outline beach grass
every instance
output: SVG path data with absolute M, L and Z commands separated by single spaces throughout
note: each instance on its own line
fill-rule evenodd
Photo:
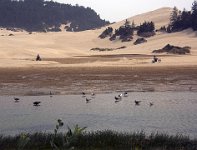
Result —
M 165 134 L 158 133 L 152 134 L 147 136 L 144 132 L 128 133 L 124 133 L 108 130 L 104 131 L 85 132 L 80 134 L 69 142 L 69 146 L 62 148 L 63 141 L 66 139 L 66 134 L 62 133 L 57 133 L 55 139 L 55 143 L 59 149 L 63 149 L 68 150 L 66 149 L 87 150 L 197 150 L 197 139 L 191 139 L 187 136 L 177 135 L 174 136 Z M 36 133 L 32 134 L 23 134 L 12 136 L 6 136 L 0 135 L 0 149 L 3 150 L 27 149 L 30 150 L 46 150 L 53 149 L 50 142 L 54 137 L 54 133 Z M 22 147 L 21 145 L 21 137 L 23 137 L 22 139 Z M 23 142 L 26 142 L 25 145 Z M 28 143 L 27 141 L 28 138 Z

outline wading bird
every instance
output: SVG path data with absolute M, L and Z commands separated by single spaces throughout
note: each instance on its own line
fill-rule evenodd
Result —
M 33 102 L 33 105 L 36 106 L 41 106 L 38 104 L 42 103 L 40 101 L 37 101 Z
M 91 99 L 86 98 L 86 103 L 89 103 Z
M 140 105 L 140 102 L 142 101 L 139 101 L 135 100 L 135 105 Z
M 14 97 L 15 102 L 19 102 L 20 99 L 16 97 Z
M 150 107 L 154 105 L 151 101 L 149 104 Z

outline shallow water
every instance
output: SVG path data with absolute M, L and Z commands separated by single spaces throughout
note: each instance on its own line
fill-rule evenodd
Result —
M 68 125 L 72 127 L 77 124 L 82 127 L 86 126 L 88 130 L 103 130 L 108 129 L 120 131 L 128 131 L 130 132 L 143 130 L 147 133 L 156 132 L 174 134 L 181 134 L 188 135 L 192 138 L 197 138 L 197 93 L 191 92 L 131 92 L 128 97 L 123 97 L 121 101 L 115 104 L 114 96 L 115 96 L 121 93 L 97 94 L 93 99 L 89 94 L 87 97 L 92 99 L 89 104 L 81 95 L 76 95 L 54 96 L 51 98 L 48 96 L 21 96 L 19 102 L 15 104 L 13 97 L 7 96 L 0 96 L 0 134 L 17 134 L 23 132 L 35 132 L 39 131 L 46 132 L 54 130 L 57 118 L 61 118 L 65 124 L 64 129 Z M 33 106 L 33 101 L 41 101 L 41 105 L 38 107 Z M 135 105 L 134 100 L 142 100 L 141 104 L 138 106 Z M 151 101 L 155 104 L 150 107 L 149 104 Z

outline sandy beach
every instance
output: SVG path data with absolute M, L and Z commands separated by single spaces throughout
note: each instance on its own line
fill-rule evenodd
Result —
M 50 90 L 54 94 L 60 95 L 71 94 L 81 94 L 82 91 L 89 93 L 93 92 L 98 93 L 117 92 L 115 91 L 142 92 L 167 91 L 186 91 L 197 92 L 197 66 L 183 66 L 161 67 L 156 66 L 154 67 L 116 67 L 66 67 L 54 68 L 50 67 L 46 68 L 39 67 L 25 68 L 1 68 L 0 75 L 0 87 L 1 95 L 49 95 Z
M 139 37 L 135 34 L 132 42 L 122 42 L 119 40 L 111 41 L 108 39 L 99 39 L 98 37 L 106 27 L 103 28 L 80 32 L 65 32 L 34 33 L 30 34 L 25 31 L 14 32 L 1 28 L 0 33 L 0 95 L 47 95 L 51 90 L 55 94 L 78 94 L 83 91 L 88 92 L 111 92 L 120 90 L 125 91 L 197 91 L 197 43 L 196 41 L 197 33 L 189 29 L 171 34 L 167 33 L 157 32 L 155 36 L 147 38 L 147 43 L 136 45 L 132 43 Z M 162 8 L 153 11 L 132 17 L 127 19 L 131 22 L 134 20 L 137 25 L 144 21 L 154 21 L 157 29 L 164 25 L 168 24 L 172 8 Z M 191 46 L 191 53 L 187 55 L 181 55 L 161 54 L 157 56 L 161 59 L 161 63 L 152 63 L 153 54 L 152 51 L 163 47 L 168 44 L 179 46 Z M 91 48 L 118 48 L 123 46 L 126 48 L 109 51 L 92 51 Z M 116 29 L 123 25 L 125 20 L 109 25 Z M 37 53 L 41 55 L 42 61 L 35 61 Z M 13 34 L 12 37 L 8 35 Z

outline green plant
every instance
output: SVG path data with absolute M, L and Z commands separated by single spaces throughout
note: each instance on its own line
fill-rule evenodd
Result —
M 78 140 L 79 136 L 82 135 L 83 131 L 87 128 L 85 127 L 82 128 L 78 126 L 78 124 L 76 124 L 73 130 L 73 132 L 69 126 L 68 127 L 68 132 L 66 134 L 66 140 L 68 145 L 66 146 L 71 147 L 73 146 L 71 145 L 76 145 Z
M 58 145 L 56 141 L 57 135 L 59 128 L 63 126 L 64 124 L 61 119 L 58 119 L 57 122 L 56 126 L 54 130 L 54 136 L 52 136 L 52 138 L 50 142 L 52 149 L 53 150 L 60 150 L 60 147 L 59 149 Z M 63 139 L 63 137 L 61 138 Z M 63 141 L 65 140 L 61 140 Z
M 27 145 L 30 140 L 29 136 L 26 134 L 22 133 L 19 137 L 19 139 L 17 143 L 17 149 L 19 150 L 23 150 L 26 145 Z
M 76 144 L 78 140 L 78 138 L 86 128 L 87 127 L 80 128 L 82 127 L 79 127 L 77 123 L 77 126 L 76 124 L 73 130 L 68 126 L 68 130 L 65 135 L 61 134 L 58 134 L 58 131 L 64 124 L 61 119 L 58 119 L 57 121 L 56 128 L 54 130 L 54 136 L 52 136 L 52 138 L 50 142 L 52 149 L 53 150 L 67 150 L 74 149 L 73 145 L 77 145 Z M 60 139 L 62 140 L 59 140 Z

